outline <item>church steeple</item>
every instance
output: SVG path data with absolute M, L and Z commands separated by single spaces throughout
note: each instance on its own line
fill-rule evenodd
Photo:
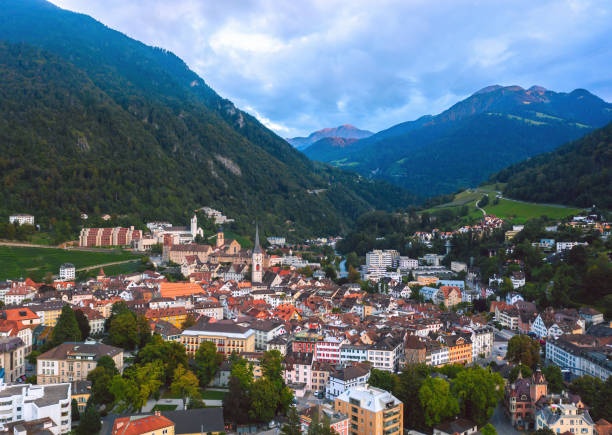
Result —
M 260 245 L 258 224 L 256 224 L 256 230 L 255 241 L 253 250 L 252 255 L 252 284 L 261 284 L 263 277 L 263 266 L 264 254 L 262 249 Z

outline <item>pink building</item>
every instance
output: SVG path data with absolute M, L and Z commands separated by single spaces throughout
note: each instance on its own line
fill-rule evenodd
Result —
M 317 342 L 315 353 L 315 361 L 322 361 L 334 364 L 340 363 L 340 348 L 343 343 L 348 342 L 348 340 L 336 337 L 327 337 L 321 341 Z
M 312 373 L 313 353 L 297 353 L 291 352 L 285 358 L 285 368 L 283 372 L 283 377 L 286 383 L 291 387 L 290 384 L 305 383 L 305 390 L 312 390 L 312 385 L 311 381 Z

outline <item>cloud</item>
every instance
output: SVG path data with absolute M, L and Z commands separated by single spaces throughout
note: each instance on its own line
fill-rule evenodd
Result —
M 537 84 L 559 91 L 586 88 L 608 100 L 612 99 L 612 80 L 608 74 L 612 65 L 612 46 L 611 5 L 608 1 L 546 0 L 518 0 L 511 2 L 503 0 L 310 0 L 282 3 L 274 0 L 235 0 L 203 2 L 196 0 L 52 0 L 56 5 L 88 14 L 108 25 L 148 44 L 164 47 L 181 57 L 219 93 L 255 115 L 265 124 L 283 136 L 305 135 L 315 129 L 349 123 L 374 131 L 427 114 L 437 113 L 480 88 L 492 84 L 531 86 Z

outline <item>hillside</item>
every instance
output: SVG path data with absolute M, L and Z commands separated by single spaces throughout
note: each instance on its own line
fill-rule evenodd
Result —
M 63 219 L 74 224 L 80 211 L 91 214 L 112 213 L 130 216 L 134 222 L 150 219 L 167 219 L 183 224 L 196 207 L 209 205 L 238 220 L 237 226 L 250 226 L 256 217 L 266 230 L 300 235 L 343 232 L 359 214 L 374 208 L 394 208 L 414 200 L 407 192 L 384 183 L 372 182 L 327 166 L 313 163 L 249 115 L 218 95 L 177 57 L 166 50 L 147 46 L 107 27 L 87 16 L 63 10 L 41 0 L 2 0 L 0 13 L 0 47 L 0 217 L 18 211 L 36 214 L 38 224 L 49 225 L 52 219 Z
M 349 124 L 345 124 L 334 128 L 326 128 L 313 132 L 307 137 L 303 137 L 287 138 L 287 141 L 297 149 L 304 150 L 322 139 L 327 138 L 350 139 L 363 139 L 371 136 L 375 133 L 365 130 L 361 130 Z
M 490 86 L 479 91 L 436 116 L 424 116 L 415 121 L 399 124 L 360 141 L 347 148 L 335 148 L 320 154 L 308 153 L 310 158 L 330 162 L 337 166 L 347 167 L 369 177 L 388 180 L 399 186 L 407 187 L 425 197 L 452 192 L 459 188 L 477 185 L 488 178 L 492 173 L 531 156 L 550 151 L 567 141 L 576 139 L 612 120 L 612 105 L 584 90 L 576 90 L 570 93 L 558 93 L 535 86 L 526 90 L 517 86 Z
M 309 157 L 312 154 L 319 156 L 319 160 L 324 161 L 328 159 L 327 155 L 334 156 L 338 149 L 343 149 L 351 146 L 356 143 L 359 139 L 350 139 L 338 137 L 326 137 L 317 141 L 303 150 L 304 154 Z
M 529 201 L 552 202 L 585 207 L 595 205 L 600 208 L 612 210 L 612 122 L 580 139 L 562 146 L 554 151 L 532 158 L 503 170 L 491 177 L 491 181 L 507 183 L 504 189 L 504 195 L 514 198 Z

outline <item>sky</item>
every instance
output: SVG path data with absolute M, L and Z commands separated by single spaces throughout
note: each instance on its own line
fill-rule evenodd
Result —
M 322 128 L 348 124 L 376 132 L 427 114 L 436 114 L 478 90 L 491 84 L 530 86 L 539 85 L 555 91 L 569 92 L 577 88 L 585 88 L 607 101 L 612 101 L 612 4 L 609 0 L 481 0 L 82 0 L 50 0 L 59 7 L 87 14 L 107 25 L 147 44 L 165 48 L 179 56 L 219 94 L 255 116 L 282 137 L 301 136 Z

